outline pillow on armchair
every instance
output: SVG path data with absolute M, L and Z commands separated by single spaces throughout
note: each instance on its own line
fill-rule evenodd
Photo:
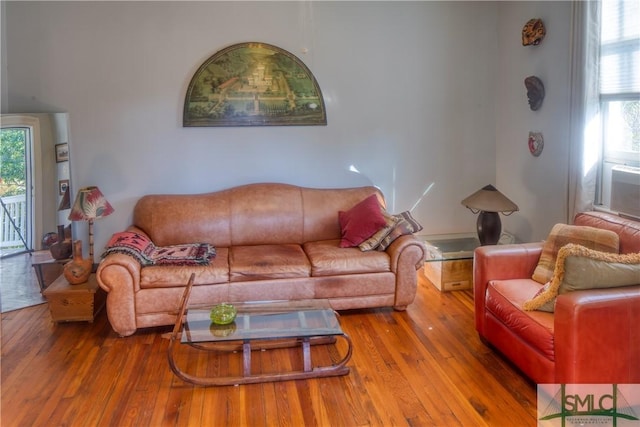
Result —
M 552 280 L 539 290 L 531 300 L 526 301 L 523 305 L 524 310 L 536 310 L 554 312 L 556 295 L 573 291 L 589 289 L 610 288 L 635 285 L 640 284 L 640 253 L 618 254 L 592 250 L 578 244 L 567 244 L 558 251 L 556 264 Z
M 593 227 L 562 224 L 556 224 L 552 229 L 547 239 L 545 240 L 540 258 L 532 276 L 532 279 L 542 284 L 549 282 L 552 278 L 556 262 L 558 251 L 564 246 L 569 243 L 578 244 L 590 249 L 599 251 L 619 253 L 619 237 L 615 232 L 608 230 L 600 229 Z

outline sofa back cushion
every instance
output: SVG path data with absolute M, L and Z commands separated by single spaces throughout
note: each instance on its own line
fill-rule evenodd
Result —
M 380 191 L 373 186 L 342 189 L 315 189 L 275 183 L 245 185 L 211 193 L 192 195 L 148 195 L 139 199 L 134 209 L 133 224 L 149 235 L 155 244 L 161 246 L 193 242 L 206 242 L 218 247 L 243 245 L 304 243 L 310 241 L 338 239 L 342 236 L 337 215 L 340 210 L 347 210 L 372 194 L 377 194 L 383 207 L 385 202 Z
M 304 212 L 302 216 L 304 219 L 304 229 L 302 243 L 334 239 L 340 239 L 342 235 L 338 217 L 338 212 L 348 210 L 372 194 L 376 194 L 382 208 L 386 207 L 383 195 L 376 187 L 370 186 L 362 187 L 338 189 L 323 189 L 301 188 L 301 194 Z
M 249 185 L 230 189 L 229 221 L 230 231 L 230 237 L 229 246 L 290 243 L 301 243 L 303 228 L 303 207 L 299 189 L 291 186 L 261 185 Z
M 603 212 L 590 211 L 592 212 L 583 212 L 576 215 L 574 222 L 577 225 L 589 226 L 614 231 L 619 237 L 619 252 L 623 254 L 628 253 L 640 252 L 640 222 Z

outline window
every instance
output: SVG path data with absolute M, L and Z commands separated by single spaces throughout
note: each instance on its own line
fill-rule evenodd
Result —
M 600 106 L 603 123 L 603 147 L 600 178 L 599 200 L 601 204 L 613 210 L 640 216 L 640 24 L 640 2 L 633 0 L 603 0 L 601 4 L 600 60 L 599 77 Z

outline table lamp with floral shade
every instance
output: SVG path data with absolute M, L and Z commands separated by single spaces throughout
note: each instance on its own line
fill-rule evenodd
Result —
M 89 243 L 89 257 L 93 263 L 94 258 L 93 245 L 94 247 L 93 230 L 93 224 L 94 220 L 107 216 L 114 212 L 114 209 L 106 199 L 97 186 L 83 187 L 78 192 L 74 204 L 68 217 L 72 221 L 88 221 Z

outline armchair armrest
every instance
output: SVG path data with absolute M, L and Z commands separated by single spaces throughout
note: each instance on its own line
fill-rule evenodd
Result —
M 474 269 L 473 276 L 475 315 L 476 330 L 482 334 L 484 321 L 485 299 L 486 289 L 490 280 L 502 280 L 528 278 L 532 276 L 542 252 L 543 242 L 532 243 L 482 246 L 475 249 L 474 254 Z
M 570 292 L 557 296 L 554 319 L 556 378 L 556 383 L 640 383 L 640 327 L 640 285 L 635 286 Z M 602 350 L 606 348 L 606 358 Z

